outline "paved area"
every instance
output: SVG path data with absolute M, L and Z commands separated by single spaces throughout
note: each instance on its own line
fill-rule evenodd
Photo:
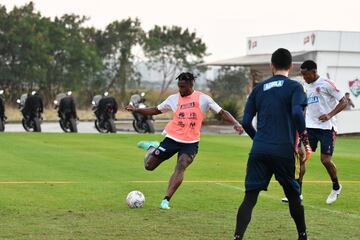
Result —
M 232 126 L 226 125 L 204 125 L 202 128 L 202 132 L 207 133 L 217 133 L 221 134 L 228 133 L 235 133 Z M 134 129 L 133 129 L 131 121 L 116 121 L 116 126 L 118 133 L 135 133 Z M 94 122 L 84 122 L 80 121 L 78 124 L 78 133 L 98 133 L 94 126 Z M 44 122 L 41 124 L 42 132 L 62 132 L 58 122 Z M 5 132 L 23 132 L 25 131 L 21 123 L 7 123 L 5 126 Z M 161 132 L 166 124 L 166 121 L 155 121 L 155 128 L 156 132 Z

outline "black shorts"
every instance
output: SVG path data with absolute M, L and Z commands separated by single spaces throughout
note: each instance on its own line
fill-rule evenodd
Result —
M 186 155 L 190 156 L 193 160 L 194 158 L 198 152 L 198 142 L 192 143 L 181 143 L 169 138 L 165 138 L 155 150 L 152 154 L 157 157 L 161 160 L 163 161 L 168 159 L 172 157 L 175 153 L 178 153 L 178 157 L 183 154 L 188 154 Z
M 245 181 L 245 185 L 246 191 L 261 190 L 267 190 L 268 186 L 273 174 L 274 174 L 277 181 L 286 189 L 296 191 L 300 194 L 300 189 L 299 185 L 295 179 L 295 161 L 294 157 L 290 158 L 287 158 L 269 155 L 270 154 L 255 153 L 251 153 L 249 156 Z
M 318 142 L 320 141 L 321 148 L 321 152 L 322 154 L 331 155 L 333 154 L 335 144 L 336 136 L 336 132 L 332 129 L 330 130 L 307 128 L 309 142 L 313 152 L 315 152 L 317 147 Z

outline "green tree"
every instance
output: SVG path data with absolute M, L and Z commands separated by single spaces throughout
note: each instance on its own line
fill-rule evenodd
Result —
M 42 19 L 40 13 L 34 12 L 34 7 L 32 2 L 19 8 L 16 7 L 6 15 L 4 12 L 4 8 L 2 8 L 2 12 L 1 31 L 4 38 L 0 47 L 2 63 L 1 70 L 1 77 L 5 87 L 10 91 L 18 94 L 23 91 L 36 87 L 45 78 L 46 74 L 43 67 L 44 59 L 46 59 L 46 49 L 48 46 L 43 34 L 46 25 L 47 19 Z
M 75 15 L 65 15 L 60 18 L 55 18 L 53 22 L 48 18 L 42 17 L 39 12 L 35 12 L 33 2 L 18 8 L 16 7 L 7 14 L 5 7 L 0 6 L 0 79 L 1 86 L 12 94 L 11 100 L 18 97 L 21 93 L 29 91 L 33 89 L 39 89 L 45 99 L 45 103 L 50 103 L 57 92 L 69 89 L 77 90 L 92 89 L 90 85 L 100 77 L 103 65 L 96 48 L 96 44 L 90 41 L 86 37 L 87 29 L 81 26 L 88 19 Z
M 199 64 L 203 63 L 203 57 L 206 56 L 206 44 L 198 37 L 197 37 L 195 32 L 191 32 L 187 29 L 183 29 L 178 26 L 169 27 L 157 25 L 147 33 L 144 38 L 143 45 L 145 55 L 149 60 L 149 66 L 158 71 L 162 76 L 162 82 L 160 95 L 164 93 L 171 84 L 175 77 L 175 74 L 183 70 L 194 71 Z
M 110 81 L 107 88 L 118 87 L 120 88 L 120 99 L 124 102 L 126 95 L 126 86 L 128 82 L 137 80 L 138 76 L 136 71 L 134 68 L 133 59 L 134 57 L 132 51 L 135 46 L 139 44 L 142 38 L 143 32 L 139 19 L 128 19 L 120 21 L 115 21 L 109 24 L 101 35 L 97 34 L 96 38 L 98 50 L 103 58 L 106 70 L 106 73 Z
M 97 51 L 96 44 L 87 37 L 87 34 L 90 30 L 81 26 L 87 19 L 87 18 L 72 14 L 71 16 L 66 14 L 59 18 L 55 18 L 49 31 L 49 37 L 51 41 L 51 49 L 49 53 L 49 59 L 47 67 L 48 73 L 48 80 L 47 89 L 49 92 L 53 85 L 57 92 L 69 89 L 80 91 L 82 96 L 89 100 L 94 91 L 94 87 L 101 84 L 96 84 L 101 82 L 102 60 Z
M 218 102 L 221 106 L 235 116 L 238 117 L 239 113 L 243 111 L 244 105 L 246 99 L 247 93 L 248 78 L 248 74 L 245 68 L 231 68 L 228 67 L 220 69 L 218 77 L 215 80 L 208 83 L 208 87 L 210 88 L 210 92 L 214 100 Z

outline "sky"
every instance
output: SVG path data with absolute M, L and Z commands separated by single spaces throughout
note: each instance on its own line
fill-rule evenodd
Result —
M 177 25 L 195 32 L 207 44 L 209 56 L 205 58 L 206 62 L 236 57 L 245 55 L 246 49 L 246 37 L 263 35 L 318 30 L 353 31 L 360 31 L 360 20 L 359 15 L 360 3 L 356 0 L 344 0 L 340 1 L 322 0 L 254 0 L 248 1 L 236 0 L 128 0 L 33 0 L 36 10 L 40 11 L 42 15 L 48 17 L 61 16 L 66 13 L 73 13 L 91 18 L 86 24 L 103 30 L 112 21 L 125 19 L 129 17 L 139 19 L 144 30 L 150 30 L 154 25 L 167 26 Z M 30 2 L 26 0 L 0 0 L 0 5 L 5 5 L 9 12 L 13 7 Z

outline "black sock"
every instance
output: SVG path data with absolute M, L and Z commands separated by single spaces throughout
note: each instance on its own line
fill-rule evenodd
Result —
M 234 240 L 239 240 L 243 239 L 244 234 L 249 223 L 251 219 L 252 211 L 254 207 L 256 204 L 259 193 L 259 191 L 249 191 L 251 192 L 246 192 L 245 195 L 244 199 L 238 210 L 236 228 L 234 236 Z
M 290 213 L 296 225 L 299 236 L 300 236 L 300 234 L 306 233 L 306 228 L 305 219 L 304 208 L 299 197 L 298 193 L 292 190 L 285 192 L 287 199 L 288 197 L 289 203 L 289 207 Z M 301 239 L 303 238 L 298 238 Z
M 167 199 L 165 200 L 170 201 L 170 197 L 169 196 L 165 196 L 164 199 Z
M 296 180 L 298 183 L 300 187 L 300 194 L 302 194 L 302 181 L 300 179 L 296 179 Z
M 333 190 L 339 190 L 340 187 L 337 177 L 332 179 L 333 186 Z

